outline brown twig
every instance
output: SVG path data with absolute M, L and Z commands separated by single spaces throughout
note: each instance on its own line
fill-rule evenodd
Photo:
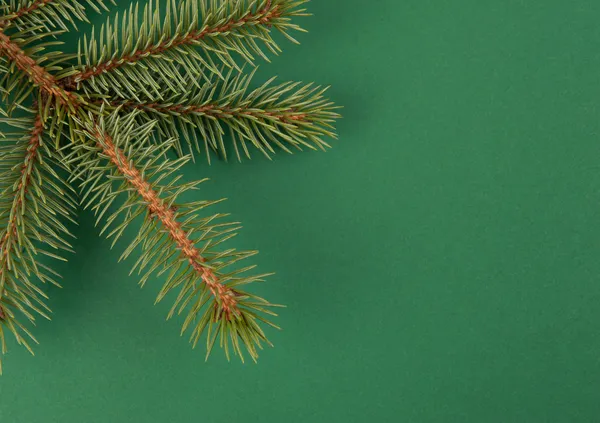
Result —
M 132 54 L 124 56 L 117 60 L 110 60 L 102 64 L 95 66 L 89 66 L 81 71 L 82 72 L 73 76 L 75 83 L 77 83 L 112 70 L 126 64 L 136 62 L 146 57 L 159 54 L 171 48 L 186 44 L 190 44 L 207 36 L 229 32 L 235 27 L 244 25 L 251 21 L 255 21 L 264 25 L 269 25 L 274 18 L 280 17 L 279 6 L 271 7 L 271 1 L 269 0 L 263 8 L 253 13 L 248 14 L 244 17 L 236 20 L 232 19 L 223 25 L 214 27 L 208 27 L 200 31 L 192 31 L 184 36 L 178 36 L 147 47 Z
M 172 208 L 167 206 L 157 193 L 134 165 L 114 143 L 110 136 L 97 127 L 91 135 L 98 140 L 97 145 L 116 167 L 147 204 L 149 214 L 160 221 L 176 244 L 181 253 L 188 259 L 190 265 L 200 276 L 211 292 L 214 297 L 220 300 L 220 304 L 225 316 L 229 319 L 232 313 L 237 314 L 237 302 L 235 292 L 230 288 L 220 283 L 214 272 L 208 267 L 204 265 L 206 259 L 200 255 L 200 252 L 176 219 L 176 211 Z

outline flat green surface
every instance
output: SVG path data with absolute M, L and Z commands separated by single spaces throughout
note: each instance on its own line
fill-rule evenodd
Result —
M 185 177 L 212 177 L 199 194 L 208 198 L 229 197 L 220 210 L 232 212 L 245 226 L 235 245 L 262 250 L 257 260 L 262 270 L 278 272 L 260 291 L 272 301 L 288 304 L 278 321 L 285 330 L 269 332 L 276 348 L 264 351 L 258 365 L 227 362 L 217 353 L 205 364 L 202 351 L 192 351 L 178 333 L 179 323 L 163 321 L 167 305 L 152 306 L 158 283 L 141 291 L 128 273 L 130 263 L 115 265 L 120 249 L 108 252 L 108 242 L 98 239 L 89 214 L 81 218 L 77 255 L 64 267 L 64 290 L 51 290 L 54 319 L 35 330 L 41 343 L 34 358 L 12 343 L 0 384 L 0 423 L 242 422 L 600 422 L 600 30 L 598 1 L 475 1 L 320 0 L 309 6 L 315 16 L 300 22 L 311 32 L 300 36 L 301 46 L 286 45 L 285 54 L 261 69 L 261 78 L 276 73 L 282 78 L 332 84 L 331 97 L 346 108 L 339 129 L 341 139 L 330 152 L 278 156 L 272 164 L 257 156 L 253 162 L 189 166 Z

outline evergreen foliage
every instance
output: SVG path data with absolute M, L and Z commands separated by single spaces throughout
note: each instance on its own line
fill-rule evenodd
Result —
M 138 274 L 141 286 L 152 276 L 164 281 L 156 302 L 173 292 L 174 300 L 168 318 L 181 313 L 185 332 L 194 346 L 205 337 L 208 357 L 217 340 L 229 359 L 231 353 L 256 360 L 261 345 L 269 343 L 262 328 L 274 314 L 274 305 L 246 290 L 267 275 L 254 274 L 254 266 L 238 263 L 254 255 L 256 251 L 236 251 L 225 244 L 240 228 L 223 214 L 209 212 L 215 201 L 200 200 L 184 203 L 180 196 L 196 189 L 204 181 L 182 182 L 181 167 L 200 156 L 216 154 L 225 159 L 230 151 L 240 160 L 256 150 L 269 157 L 278 150 L 327 149 L 326 137 L 335 137 L 336 106 L 324 97 L 326 89 L 310 84 L 268 81 L 253 88 L 255 62 L 281 52 L 273 36 L 274 29 L 295 43 L 292 33 L 300 30 L 294 19 L 307 15 L 303 0 L 150 0 L 142 7 L 134 3 L 122 14 L 117 13 L 96 31 L 80 38 L 77 55 L 60 52 L 60 35 L 88 21 L 87 12 L 106 12 L 110 2 L 99 0 L 0 0 L 0 85 L 2 122 L 12 128 L 0 137 L 0 340 L 4 354 L 8 332 L 30 351 L 35 339 L 30 329 L 38 316 L 50 316 L 42 283 L 58 284 L 59 275 L 41 260 L 42 255 L 61 260 L 71 251 L 69 227 L 81 207 L 93 210 L 104 234 L 115 244 L 129 227 L 138 226 L 138 232 L 123 252 L 121 260 L 135 255 L 132 272 Z

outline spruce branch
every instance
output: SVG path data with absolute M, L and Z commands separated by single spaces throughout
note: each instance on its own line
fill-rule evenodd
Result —
M 9 268 L 11 253 L 15 249 L 18 238 L 18 220 L 22 216 L 25 206 L 25 198 L 29 189 L 32 175 L 40 142 L 41 135 L 44 129 L 41 117 L 37 115 L 34 121 L 28 144 L 25 149 L 23 159 L 19 161 L 21 177 L 16 181 L 16 187 L 14 187 L 12 200 L 9 207 L 5 208 L 7 211 L 8 221 L 3 231 L 3 235 L 0 239 L 0 300 L 3 297 L 5 284 L 5 275 Z M 9 157 L 1 156 L 6 162 Z M 13 176 L 12 171 L 10 176 Z
M 138 235 L 125 251 L 122 258 L 126 258 L 140 245 L 142 252 L 132 271 L 143 272 L 140 284 L 144 285 L 152 274 L 169 274 L 156 300 L 161 301 L 169 292 L 179 288 L 179 293 L 168 317 L 172 317 L 178 307 L 178 313 L 188 310 L 181 334 L 196 321 L 190 340 L 195 346 L 207 328 L 207 358 L 212 348 L 216 335 L 220 333 L 220 343 L 229 358 L 229 341 L 234 352 L 243 359 L 240 340 L 253 360 L 262 342 L 268 342 L 257 321 L 275 326 L 259 313 L 275 314 L 267 309 L 274 306 L 263 299 L 240 290 L 240 286 L 261 280 L 266 275 L 252 276 L 246 275 L 254 266 L 223 271 L 256 252 L 239 252 L 232 249 L 220 250 L 215 248 L 235 236 L 236 223 L 216 223 L 224 216 L 219 214 L 201 218 L 200 212 L 216 202 L 200 201 L 185 204 L 178 201 L 181 195 L 196 188 L 202 181 L 179 183 L 180 178 L 170 176 L 188 160 L 184 157 L 172 162 L 159 159 L 169 147 L 168 142 L 159 147 L 149 141 L 149 136 L 154 127 L 152 123 L 140 126 L 135 125 L 135 114 L 131 114 L 121 121 L 117 113 L 98 123 L 94 123 L 93 115 L 83 124 L 85 133 L 92 143 L 78 146 L 73 152 L 74 161 L 79 161 L 80 172 L 75 175 L 81 179 L 86 205 L 93 208 L 101 221 L 117 197 L 124 197 L 122 205 L 107 217 L 102 232 L 113 238 L 113 246 L 127 226 L 140 216 L 145 217 Z
M 131 6 L 128 13 L 124 14 L 120 24 L 118 14 L 112 23 L 108 21 L 102 27 L 97 38 L 95 33 L 83 40 L 84 52 L 79 54 L 79 68 L 65 73 L 60 77 L 68 77 L 76 84 L 88 81 L 81 87 L 88 92 L 106 91 L 110 87 L 155 81 L 168 85 L 174 74 L 178 77 L 186 75 L 192 79 L 205 78 L 211 73 L 219 73 L 219 66 L 214 62 L 223 63 L 230 67 L 238 67 L 234 54 L 241 56 L 244 60 L 251 63 L 255 60 L 254 55 L 258 55 L 268 60 L 259 43 L 276 55 L 280 50 L 270 32 L 273 27 L 295 42 L 289 31 L 302 29 L 290 22 L 290 17 L 305 16 L 304 9 L 298 8 L 307 0 L 225 0 L 218 2 L 211 0 L 168 0 L 163 19 L 159 2 L 150 0 L 143 10 L 141 23 L 138 19 L 138 6 Z M 180 69 L 164 68 L 164 62 L 175 62 Z
M 0 67 L 1 121 L 18 129 L 15 133 L 0 134 L 0 342 L 4 353 L 6 330 L 28 348 L 33 337 L 25 323 L 34 323 L 36 315 L 49 316 L 45 293 L 38 283 L 55 283 L 60 276 L 40 259 L 41 254 L 60 259 L 71 250 L 68 240 L 76 206 L 70 187 L 77 184 L 81 187 L 81 204 L 95 212 L 102 231 L 115 244 L 128 229 L 139 224 L 139 229 L 120 257 L 138 256 L 131 270 L 139 275 L 142 286 L 156 277 L 165 280 L 156 299 L 174 298 L 168 317 L 183 314 L 182 334 L 188 330 L 194 347 L 205 335 L 208 357 L 218 337 L 228 359 L 231 351 L 243 358 L 243 348 L 254 361 L 263 343 L 270 345 L 260 325 L 276 326 L 265 317 L 275 315 L 269 302 L 245 290 L 245 286 L 269 276 L 253 274 L 254 265 L 243 265 L 256 251 L 238 251 L 226 245 L 240 227 L 221 213 L 206 213 L 218 200 L 181 201 L 196 191 L 205 180 L 182 182 L 181 168 L 192 159 L 192 153 L 214 151 L 227 159 L 226 134 L 228 130 L 238 160 L 253 147 L 269 157 L 277 147 L 289 152 L 304 147 L 315 149 L 328 147 L 324 137 L 335 137 L 336 106 L 325 97 L 326 87 L 290 82 L 276 84 L 274 78 L 256 88 L 251 88 L 253 72 L 247 75 L 237 62 L 239 58 L 253 65 L 257 56 L 269 60 L 264 50 L 277 54 L 280 50 L 271 33 L 274 28 L 293 41 L 289 31 L 301 30 L 290 18 L 308 15 L 302 7 L 306 0 L 169 0 L 162 11 L 158 2 L 148 1 L 140 17 L 137 4 L 84 39 L 77 55 L 68 55 L 56 50 L 59 35 L 85 18 L 86 7 L 105 8 L 103 0 L 0 0 Z M 18 108 L 32 117 L 16 119 L 11 113 Z M 180 157 L 169 160 L 169 150 L 175 150 Z
M 31 351 L 28 340 L 38 343 L 19 318 L 19 313 L 30 322 L 35 323 L 35 313 L 49 319 L 49 309 L 44 301 L 47 297 L 35 281 L 58 285 L 56 273 L 37 258 L 40 254 L 62 260 L 61 252 L 71 252 L 71 247 L 66 238 L 72 236 L 64 224 L 63 220 L 73 221 L 75 202 L 68 187 L 56 169 L 62 166 L 49 158 L 49 151 L 43 140 L 44 125 L 41 115 L 34 118 L 6 119 L 2 122 L 22 131 L 6 135 L 0 146 L 0 292 L 0 342 L 5 353 L 4 327 L 13 333 L 17 341 Z
M 229 133 L 238 161 L 243 155 L 250 158 L 249 144 L 268 157 L 275 153 L 275 146 L 291 154 L 290 148 L 300 150 L 304 147 L 324 150 L 329 146 L 322 137 L 336 138 L 333 124 L 340 116 L 335 105 L 323 96 L 327 88 L 307 84 L 288 82 L 276 84 L 274 77 L 254 90 L 250 89 L 254 72 L 248 75 L 231 70 L 221 79 L 215 76 L 199 89 L 191 85 L 185 95 L 174 94 L 161 101 L 156 96 L 140 94 L 138 99 L 125 101 L 118 98 L 97 100 L 97 104 L 103 104 L 112 109 L 120 108 L 124 111 L 138 110 L 140 122 L 157 120 L 163 136 L 175 139 L 174 147 L 179 155 L 196 152 L 205 152 L 210 162 L 210 150 L 227 159 L 225 136 Z M 183 134 L 186 146 L 181 143 L 179 133 Z

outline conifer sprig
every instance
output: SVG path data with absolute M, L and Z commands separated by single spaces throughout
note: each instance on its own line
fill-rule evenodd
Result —
M 305 147 L 315 149 L 328 147 L 325 137 L 335 138 L 336 106 L 324 96 L 326 89 L 310 84 L 268 81 L 253 88 L 253 71 L 245 73 L 243 61 L 253 67 L 256 60 L 281 51 L 271 32 L 276 30 L 295 42 L 290 32 L 302 30 L 291 19 L 306 15 L 305 0 L 188 0 L 148 1 L 141 9 L 137 3 L 82 40 L 78 54 L 68 55 L 56 50 L 61 33 L 87 20 L 87 8 L 99 12 L 106 9 L 106 0 L 0 0 L 0 66 L 1 122 L 15 128 L 0 137 L 0 342 L 5 353 L 7 331 L 31 351 L 30 325 L 38 315 L 50 317 L 43 283 L 57 284 L 59 275 L 39 257 L 45 255 L 63 260 L 64 253 L 71 252 L 69 225 L 74 223 L 78 203 L 94 211 L 102 232 L 115 243 L 125 236 L 127 228 L 139 227 L 120 258 L 136 257 L 132 270 L 143 285 L 154 279 L 164 280 L 156 302 L 170 297 L 173 302 L 167 318 L 182 314 L 182 334 L 187 331 L 193 346 L 205 338 L 208 356 L 217 340 L 229 359 L 231 353 L 256 359 L 262 344 L 270 345 L 261 325 L 276 326 L 266 317 L 275 316 L 274 305 L 245 289 L 262 280 L 268 275 L 253 273 L 254 265 L 242 264 L 257 252 L 238 251 L 227 245 L 240 227 L 221 213 L 210 213 L 211 206 L 221 200 L 186 201 L 182 198 L 197 193 L 204 180 L 184 182 L 180 170 L 198 153 L 216 152 L 225 159 L 231 147 L 239 160 L 253 148 L 270 157 L 278 148 L 288 152 Z M 75 201 L 71 186 L 79 189 L 81 198 Z M 172 160 L 168 156 L 172 149 L 178 153 Z M 28 117 L 12 116 L 18 111 Z
M 202 181 L 184 183 L 174 174 L 187 160 L 186 156 L 174 161 L 162 159 L 170 146 L 170 140 L 158 146 L 148 140 L 154 124 L 136 125 L 135 112 L 120 121 L 118 114 L 112 114 L 107 121 L 94 122 L 93 115 L 81 126 L 90 143 L 76 145 L 72 153 L 80 167 L 74 178 L 85 175 L 82 183 L 84 203 L 106 222 L 101 231 L 114 239 L 113 244 L 138 217 L 143 217 L 143 222 L 137 235 L 121 257 L 126 258 L 139 248 L 141 253 L 132 270 L 141 275 L 140 285 L 144 285 L 152 274 L 166 275 L 166 281 L 157 298 L 158 303 L 173 289 L 179 292 L 169 315 L 188 309 L 182 333 L 196 320 L 190 341 L 196 344 L 207 326 L 213 337 L 208 336 L 208 357 L 217 333 L 221 336 L 220 341 L 229 357 L 229 338 L 232 343 L 233 351 L 242 357 L 239 339 L 252 358 L 256 359 L 260 341 L 267 342 L 262 330 L 258 330 L 257 320 L 271 324 L 260 313 L 274 314 L 267 309 L 274 306 L 254 295 L 241 291 L 238 287 L 262 280 L 266 275 L 246 276 L 255 266 L 238 269 L 231 266 L 257 253 L 253 251 L 220 250 L 215 248 L 234 236 L 238 227 L 236 223 L 221 222 L 223 216 L 218 214 L 203 216 L 204 210 L 216 201 L 180 202 L 179 198 L 187 192 L 196 189 Z M 122 206 L 111 212 L 110 205 L 120 196 L 124 197 Z
M 57 284 L 58 274 L 38 259 L 41 254 L 62 260 L 62 253 L 72 251 L 68 239 L 71 235 L 66 227 L 67 221 L 73 223 L 76 205 L 70 188 L 60 173 L 62 165 L 53 158 L 54 154 L 43 138 L 44 128 L 42 118 L 38 115 L 33 118 L 9 118 L 1 122 L 17 128 L 18 132 L 7 134 L 0 142 L 0 333 L 2 352 L 6 350 L 3 327 L 12 332 L 19 343 L 31 350 L 28 339 L 37 342 L 22 321 L 22 317 L 33 323 L 36 314 L 48 318 L 50 310 L 45 303 L 46 295 L 36 282 Z
M 227 160 L 226 136 L 230 138 L 237 159 L 251 156 L 249 147 L 255 148 L 269 158 L 278 148 L 291 154 L 291 149 L 300 150 L 304 147 L 323 150 L 330 146 L 322 137 L 336 138 L 333 124 L 340 116 L 335 105 L 323 96 L 328 88 L 295 82 L 275 83 L 275 77 L 256 88 L 250 89 L 254 73 L 244 74 L 232 69 L 220 79 L 215 75 L 199 89 L 191 84 L 184 95 L 174 94 L 162 100 L 154 96 L 140 94 L 140 99 L 124 101 L 118 98 L 100 100 L 98 104 L 104 104 L 113 109 L 121 108 L 122 112 L 137 110 L 140 123 L 147 121 L 158 121 L 161 136 L 174 139 L 173 147 L 179 155 L 196 152 L 205 153 L 210 161 L 210 151 L 214 151 Z
M 305 10 L 299 7 L 307 0 L 230 0 L 226 1 L 204 0 L 168 0 L 162 11 L 159 1 L 149 0 L 139 18 L 138 3 L 130 6 L 129 11 L 102 26 L 98 35 L 94 33 L 80 42 L 79 66 L 60 74 L 60 78 L 68 78 L 71 83 L 80 84 L 84 91 L 95 94 L 113 91 L 125 99 L 134 96 L 139 89 L 138 83 L 149 85 L 155 94 L 160 95 L 161 87 L 174 88 L 184 75 L 200 86 L 202 78 L 209 78 L 211 73 L 219 73 L 220 64 L 238 68 L 235 55 L 252 64 L 256 55 L 269 60 L 261 45 L 275 55 L 281 50 L 271 35 L 271 29 L 276 29 L 295 42 L 289 31 L 302 29 L 289 21 L 291 17 L 306 15 Z M 179 84 L 180 93 L 184 93 L 186 87 Z

